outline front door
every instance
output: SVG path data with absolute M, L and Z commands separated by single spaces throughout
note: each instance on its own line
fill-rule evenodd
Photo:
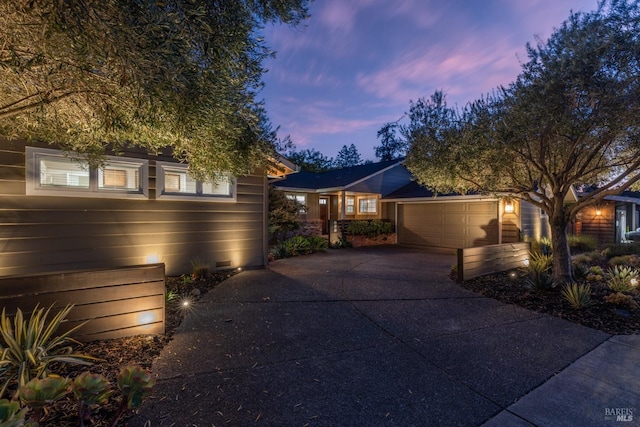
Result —
M 320 208 L 320 218 L 322 222 L 322 234 L 328 234 L 328 222 L 329 218 L 328 211 L 328 198 L 324 197 L 319 198 Z

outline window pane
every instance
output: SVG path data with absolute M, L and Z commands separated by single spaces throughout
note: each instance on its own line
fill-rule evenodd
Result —
M 355 211 L 355 198 L 353 197 L 347 197 L 346 200 L 346 213 L 349 214 L 353 214 Z
M 40 157 L 39 163 L 40 169 L 40 186 L 83 188 L 89 188 L 89 178 L 90 174 L 87 165 L 64 158 L 60 157 Z
M 174 193 L 196 194 L 197 188 L 197 182 L 189 176 L 186 171 L 183 171 L 167 169 L 165 172 L 165 179 L 164 186 L 165 192 Z
M 98 171 L 98 188 L 101 189 L 127 190 L 131 191 L 135 191 L 139 190 L 139 172 L 140 166 L 136 164 L 117 164 L 109 164 Z
M 202 183 L 202 190 L 203 194 L 208 195 L 218 195 L 231 196 L 231 181 L 227 178 L 223 178 L 215 183 L 207 182 Z
M 377 211 L 377 199 L 373 198 L 369 199 L 359 199 L 359 211 L 362 213 L 376 213 Z

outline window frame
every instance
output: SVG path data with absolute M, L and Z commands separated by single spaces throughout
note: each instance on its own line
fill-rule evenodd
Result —
M 359 197 L 358 200 L 358 212 L 359 214 L 370 215 L 377 215 L 378 213 L 378 198 L 376 197 Z M 367 205 L 370 205 L 371 200 L 372 202 L 373 200 L 373 205 L 374 211 L 363 211 L 362 206 L 363 208 L 363 202 L 368 202 Z
M 356 197 L 354 196 L 345 196 L 345 214 L 354 215 L 356 214 Z
M 191 178 L 195 183 L 196 191 L 192 193 L 167 191 L 165 189 L 167 172 L 173 171 L 180 174 L 188 173 L 188 168 L 186 164 L 161 161 L 156 161 L 156 199 L 161 200 L 184 200 L 204 202 L 237 202 L 237 180 L 230 175 L 226 175 L 229 181 L 229 195 L 217 194 L 209 194 L 203 193 L 203 186 L 204 182 Z
M 106 156 L 105 165 L 114 166 L 120 165 L 137 168 L 137 190 L 123 188 L 109 188 L 101 187 L 99 181 L 100 169 L 104 175 L 104 168 L 90 167 L 88 163 L 77 156 L 69 155 L 61 150 L 26 146 L 25 151 L 26 183 L 26 195 L 39 196 L 52 196 L 94 198 L 141 199 L 148 199 L 148 160 L 116 156 Z M 88 187 L 42 185 L 41 180 L 41 159 L 61 159 L 66 162 L 79 162 L 88 172 Z
M 285 193 L 285 197 L 290 200 L 294 200 L 301 204 L 302 206 L 298 211 L 299 216 L 300 215 L 306 215 L 307 213 L 307 194 L 305 193 Z M 302 197 L 303 201 L 304 202 L 299 202 L 301 201 L 297 199 Z

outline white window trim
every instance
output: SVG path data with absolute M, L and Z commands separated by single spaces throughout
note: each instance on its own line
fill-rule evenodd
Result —
M 365 215 L 377 215 L 378 213 L 378 201 L 377 197 L 358 197 L 357 200 L 357 204 L 358 214 Z M 374 212 L 362 211 L 361 208 L 361 204 L 359 203 L 364 200 L 374 200 L 375 202 L 375 210 Z
M 304 206 L 300 208 L 298 212 L 299 215 L 303 215 L 307 214 L 307 194 L 305 193 L 285 193 L 285 195 L 288 199 L 297 201 L 299 203 L 303 205 Z M 299 196 L 300 197 L 304 200 L 302 201 L 298 200 Z
M 180 172 L 187 171 L 187 165 L 180 163 L 156 161 L 156 199 L 161 200 L 178 200 L 189 201 L 212 202 L 237 202 L 237 180 L 234 178 L 230 178 L 230 195 L 218 195 L 194 193 L 186 193 L 182 194 L 165 192 L 165 176 L 166 170 L 179 170 Z M 197 181 L 199 189 L 201 187 L 201 181 Z
M 37 196 L 51 196 L 95 198 L 138 199 L 148 199 L 148 160 L 115 156 L 106 156 L 106 163 L 115 165 L 120 164 L 136 165 L 139 169 L 139 189 L 135 191 L 123 189 L 98 189 L 98 168 L 89 168 L 89 188 L 73 187 L 56 187 L 42 186 L 40 182 L 40 164 L 39 160 L 41 157 L 75 159 L 61 150 L 33 147 L 26 147 L 25 153 L 26 159 L 26 194 Z
M 346 203 L 345 209 L 345 213 L 351 215 L 355 215 L 356 213 L 356 197 L 354 196 L 346 196 L 345 199 L 345 205 Z M 351 204 L 349 204 L 349 200 L 350 201 L 354 202 Z

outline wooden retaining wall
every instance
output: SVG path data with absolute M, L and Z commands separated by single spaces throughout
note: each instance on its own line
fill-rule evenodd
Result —
M 457 249 L 457 280 L 460 282 L 483 275 L 512 269 L 525 266 L 524 261 L 528 259 L 530 248 L 530 243 L 508 243 L 506 244 L 501 244 L 461 249 Z
M 7 314 L 14 315 L 18 307 L 25 313 L 30 313 L 38 303 L 42 307 L 47 308 L 53 304 L 58 308 L 62 308 L 68 304 L 75 304 L 62 328 L 66 331 L 88 319 L 88 323 L 78 330 L 74 337 L 81 341 L 117 338 L 142 334 L 163 334 L 165 330 L 165 264 L 148 264 L 110 269 L 76 271 L 28 276 L 0 277 L 0 307 L 4 307 Z

